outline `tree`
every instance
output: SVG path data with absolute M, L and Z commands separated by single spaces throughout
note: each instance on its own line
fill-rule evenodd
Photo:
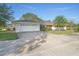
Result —
M 36 15 L 32 13 L 27 13 L 23 15 L 22 16 L 19 21 L 31 21 L 35 22 L 38 21 L 42 21 L 42 19 L 41 19 Z
M 68 30 L 75 30 L 76 23 L 75 25 L 74 21 L 70 20 L 70 22 L 69 20 L 67 24 Z
M 6 26 L 6 25 L 9 21 L 13 20 L 13 12 L 10 7 L 5 4 L 0 4 L 0 26 Z
M 54 22 L 54 26 L 58 27 L 62 27 L 66 26 L 67 22 L 68 22 L 66 18 L 63 16 L 57 16 L 53 22 Z

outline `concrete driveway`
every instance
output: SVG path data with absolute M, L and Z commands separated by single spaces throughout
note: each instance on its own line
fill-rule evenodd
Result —
M 48 42 L 42 44 L 42 46 L 37 47 L 39 48 L 34 49 L 27 54 L 23 54 L 29 56 L 79 56 L 79 34 L 65 35 L 57 35 L 49 33 L 48 34 L 46 41 Z
M 21 32 L 23 33 L 18 33 L 18 36 L 19 38 L 15 40 L 10 40 L 4 41 L 0 41 L 0 56 L 9 55 L 18 55 L 19 54 L 17 49 L 21 49 L 20 48 L 24 49 L 23 46 L 27 44 L 27 45 L 31 44 L 36 40 L 40 39 L 41 35 L 45 34 L 42 32 Z
M 79 56 L 79 34 L 65 35 L 58 35 L 50 33 L 49 34 L 48 32 L 47 37 L 45 40 L 47 41 L 38 47 L 35 47 L 37 48 L 30 50 L 27 54 L 26 52 L 22 55 L 25 56 Z M 10 55 L 8 56 L 12 55 L 11 56 L 17 55 L 16 56 L 19 54 L 14 53 L 16 49 L 19 45 L 19 44 L 24 43 L 25 40 L 35 37 L 40 35 L 40 32 L 36 33 L 38 32 L 34 33 L 23 33 L 19 34 L 20 37 L 19 38 L 21 39 L 17 40 L 11 42 L 7 41 L 4 42 L 0 41 L 0 55 Z M 3 44 L 5 47 L 6 48 L 3 48 Z

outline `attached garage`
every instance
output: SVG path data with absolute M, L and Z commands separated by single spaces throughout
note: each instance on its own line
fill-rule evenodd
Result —
M 14 23 L 16 24 L 15 27 L 15 31 L 17 32 L 21 32 L 34 31 L 40 31 L 40 24 L 39 23 L 31 22 L 16 22 L 18 23 Z

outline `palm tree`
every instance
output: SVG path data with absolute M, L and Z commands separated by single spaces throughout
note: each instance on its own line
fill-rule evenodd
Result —
M 13 12 L 10 7 L 9 7 L 5 4 L 0 4 L 0 26 L 6 26 L 7 22 L 14 20 L 13 19 Z
M 67 22 L 68 22 L 66 18 L 63 16 L 57 16 L 53 22 L 54 22 L 54 26 L 58 27 L 62 27 L 66 26 Z

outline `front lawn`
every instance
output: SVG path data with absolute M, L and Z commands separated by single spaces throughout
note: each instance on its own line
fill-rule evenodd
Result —
M 15 40 L 17 38 L 17 34 L 13 32 L 1 32 L 0 30 L 0 40 Z
M 52 30 L 51 31 L 47 31 L 47 32 L 55 34 L 71 34 L 75 32 L 71 30 L 61 31 L 55 30 L 57 31 Z

